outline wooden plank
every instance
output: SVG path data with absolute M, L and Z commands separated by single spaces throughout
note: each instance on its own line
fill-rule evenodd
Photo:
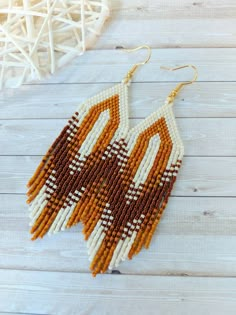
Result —
M 8 311 L 39 312 L 43 314 L 58 314 L 62 315 L 73 314 L 87 314 L 91 315 L 100 314 L 149 314 L 182 315 L 197 314 L 202 315 L 211 314 L 220 315 L 224 314 L 231 315 L 235 314 L 236 298 L 236 278 L 203 278 L 181 277 L 151 277 L 141 276 L 107 275 L 97 276 L 94 280 L 89 274 L 36 272 L 29 271 L 7 270 L 0 270 L 0 292 L 2 299 L 2 309 Z
M 92 96 L 111 86 L 111 83 L 77 84 L 44 85 L 24 86 L 19 89 L 12 90 L 10 89 L 4 90 L 0 95 L 0 119 L 41 118 L 68 118 L 70 114 L 74 112 L 79 104 L 84 102 L 87 98 Z M 198 82 L 193 85 L 186 87 L 177 98 L 175 102 L 175 117 L 236 117 L 236 109 L 235 105 L 236 93 L 236 82 Z M 167 96 L 174 87 L 176 83 L 165 83 L 151 82 L 147 83 L 135 83 L 131 85 L 130 92 L 130 117 L 134 118 L 146 116 L 150 114 L 158 108 L 164 101 Z
M 236 119 L 210 118 L 188 118 L 178 118 L 177 122 L 185 147 L 185 151 L 186 155 L 201 156 L 232 156 L 236 154 Z M 40 119 L 38 120 L 0 120 L 0 155 L 41 155 L 45 154 L 48 148 L 61 131 L 67 121 L 59 119 L 53 120 L 49 119 L 45 120 Z M 130 119 L 130 126 L 131 128 L 139 123 L 141 123 L 143 119 Z M 145 114 L 143 111 L 143 117 Z
M 47 314 L 42 314 L 36 313 L 38 314 L 34 313 L 29 313 L 15 312 L 0 312 L 0 315 L 45 315 Z
M 173 191 L 173 195 L 182 196 L 236 196 L 236 161 L 235 157 L 186 157 L 183 162 L 183 166 L 182 167 Z M 41 159 L 39 156 L 0 156 L 0 193 L 24 193 L 26 184 L 28 180 L 32 175 Z
M 134 17 L 150 18 L 167 19 L 190 18 L 195 20 L 200 18 L 201 19 L 227 18 L 233 18 L 235 17 L 234 13 L 236 9 L 236 4 L 234 0 L 227 0 L 227 2 L 223 2 L 220 0 L 211 0 L 195 1 L 195 2 L 187 0 L 167 0 L 163 3 L 149 0 L 131 0 L 127 1 L 123 0 L 112 0 L 112 8 L 113 14 L 125 17 Z
M 165 70 L 161 70 L 159 66 L 173 66 L 192 63 L 197 66 L 199 73 L 198 81 L 224 81 L 228 82 L 232 81 L 236 81 L 236 48 L 221 48 L 223 49 L 205 48 L 198 49 L 192 48 L 186 49 L 152 49 L 152 57 L 149 63 L 139 69 L 133 78 L 133 82 L 162 82 L 185 81 L 192 78 L 193 74 L 191 69 L 186 69 L 174 72 L 170 72 Z M 43 84 L 50 83 L 105 83 L 120 82 L 134 63 L 144 60 L 146 57 L 146 52 L 145 50 L 134 53 L 127 53 L 120 49 L 109 50 L 97 50 L 87 51 L 83 56 L 77 58 L 66 67 L 60 70 L 54 75 L 47 80 L 42 81 Z M 140 40 L 131 41 L 127 43 L 123 42 L 123 46 L 130 48 L 143 44 L 143 39 L 140 44 Z M 159 42 L 159 37 L 150 29 L 153 35 L 154 33 L 156 38 Z M 140 32 L 136 31 L 136 36 L 140 36 Z M 154 47 L 152 44 L 145 40 L 145 43 L 149 44 Z M 192 33 L 190 37 L 195 37 Z
M 169 203 L 153 239 L 149 250 L 144 250 L 136 257 L 132 261 L 128 261 L 121 264 L 118 269 L 123 274 L 178 275 L 211 276 L 236 276 L 236 254 L 235 245 L 236 237 L 235 233 L 236 227 L 235 213 L 236 205 L 234 198 L 221 198 L 171 197 Z M 89 272 L 89 264 L 86 246 L 81 232 L 82 228 L 79 224 L 74 228 L 58 234 L 50 238 L 46 236 L 42 241 L 30 242 L 27 207 L 25 203 L 25 197 L 20 195 L 0 195 L 1 210 L 0 215 L 0 268 L 40 270 L 82 272 Z
M 162 2 L 141 0 L 135 1 L 116 0 L 112 2 L 112 16 L 105 26 L 96 46 L 98 48 L 113 48 L 119 45 L 132 45 L 143 44 L 143 40 L 150 45 L 154 47 L 235 47 L 235 43 L 236 35 L 234 31 L 236 25 L 235 16 L 236 9 L 233 0 L 228 1 L 226 3 L 219 0 L 215 1 L 207 0 L 199 1 L 179 0 L 169 0 Z
M 183 48 L 192 47 L 196 48 L 209 47 L 219 48 L 224 47 L 235 47 L 236 35 L 234 31 L 236 24 L 235 18 L 205 18 L 191 19 L 193 18 L 179 16 L 174 18 L 159 19 L 157 14 L 153 13 L 150 7 L 150 16 L 141 12 L 141 14 L 122 15 L 118 12 L 107 23 L 101 36 L 95 46 L 97 49 L 114 48 L 121 45 L 132 46 L 142 45 L 144 42 L 156 48 Z

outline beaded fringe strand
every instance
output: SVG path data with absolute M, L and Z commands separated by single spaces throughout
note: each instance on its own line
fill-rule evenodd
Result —
M 166 104 L 134 128 L 128 130 L 127 84 L 121 83 L 89 100 L 78 109 L 53 144 L 41 162 L 29 183 L 28 200 L 30 204 L 31 230 L 33 240 L 65 229 L 82 222 L 84 227 L 83 232 L 87 241 L 88 252 L 91 263 L 90 268 L 94 276 L 98 273 L 103 273 L 107 270 L 118 266 L 122 260 L 130 259 L 140 251 L 143 247 L 148 248 L 157 225 L 165 208 L 183 158 L 183 145 L 178 132 L 171 104 Z

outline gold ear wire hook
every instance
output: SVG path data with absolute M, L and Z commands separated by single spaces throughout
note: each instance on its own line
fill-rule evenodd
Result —
M 130 52 L 134 52 L 141 49 L 146 48 L 148 51 L 148 55 L 146 59 L 142 62 L 137 63 L 129 70 L 127 74 L 123 80 L 123 81 L 126 85 L 132 78 L 135 72 L 138 68 L 140 66 L 145 64 L 150 60 L 151 56 L 151 48 L 147 45 L 142 45 L 133 49 L 126 49 L 124 48 L 125 51 Z
M 167 102 L 168 104 L 173 102 L 174 99 L 182 88 L 186 85 L 192 84 L 196 81 L 198 77 L 198 73 L 197 69 L 194 65 L 190 64 L 185 65 L 172 68 L 162 66 L 159 68 L 171 71 L 174 71 L 185 68 L 190 67 L 195 71 L 194 78 L 190 81 L 183 82 L 178 84 L 171 92 L 167 98 Z

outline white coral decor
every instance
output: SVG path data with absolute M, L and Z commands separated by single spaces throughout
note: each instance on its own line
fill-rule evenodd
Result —
M 102 26 L 109 15 L 108 0 L 46 0 L 42 1 L 38 0 L 0 0 L 0 89 L 3 87 L 15 87 L 19 86 L 23 83 L 41 79 L 67 63 L 73 58 L 83 53 L 86 49 L 91 47 L 100 33 Z

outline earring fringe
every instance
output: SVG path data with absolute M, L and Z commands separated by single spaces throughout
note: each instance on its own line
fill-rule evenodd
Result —
M 43 158 L 28 184 L 28 201 L 30 209 L 32 240 L 52 234 L 73 226 L 80 222 L 83 224 L 83 233 L 87 244 L 91 271 L 93 276 L 118 266 L 121 262 L 138 254 L 143 247 L 148 248 L 168 201 L 183 157 L 183 145 L 179 136 L 172 109 L 172 103 L 168 103 L 137 126 L 128 131 L 127 89 L 127 85 L 122 83 L 89 100 L 74 114 L 59 136 Z

